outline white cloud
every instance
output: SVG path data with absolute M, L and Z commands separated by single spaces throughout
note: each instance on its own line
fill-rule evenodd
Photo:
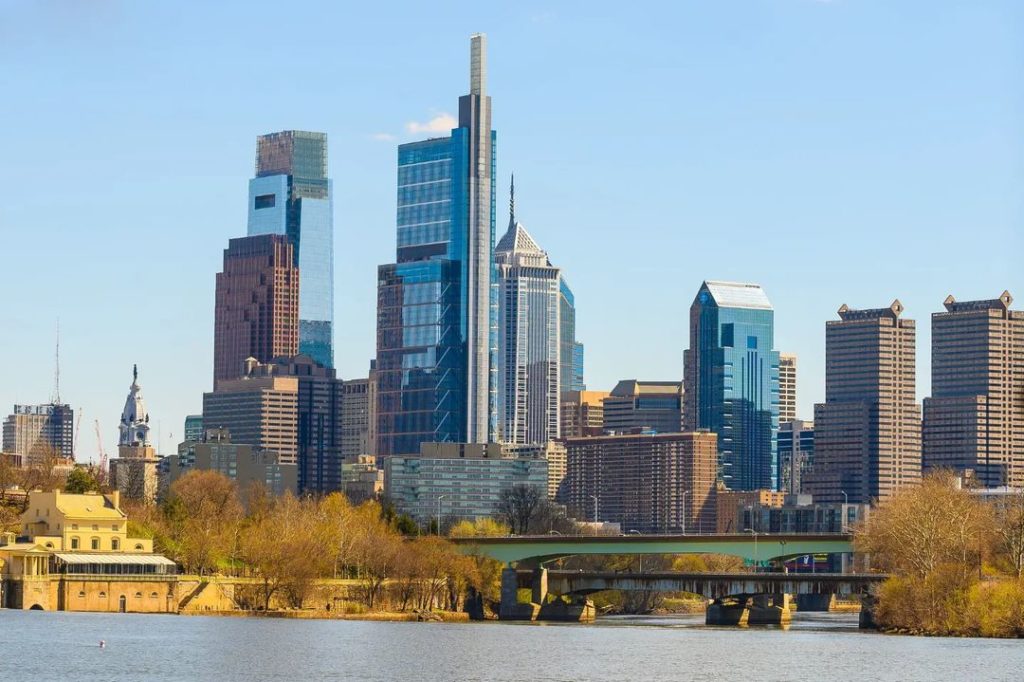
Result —
M 410 121 L 405 126 L 408 133 L 412 134 L 433 133 L 446 133 L 451 131 L 451 129 L 458 127 L 458 123 L 455 117 L 446 113 L 440 113 L 425 122 Z
M 390 133 L 383 132 L 379 132 L 371 135 L 372 139 L 379 141 L 389 142 L 396 140 L 396 136 Z

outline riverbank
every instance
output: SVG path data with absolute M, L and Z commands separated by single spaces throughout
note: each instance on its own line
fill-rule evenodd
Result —
M 317 610 L 252 611 L 238 610 L 228 611 L 183 611 L 178 615 L 191 616 L 211 616 L 220 617 L 319 620 L 359 621 L 376 622 L 432 622 L 461 623 L 471 621 L 467 613 L 444 611 L 346 613 Z

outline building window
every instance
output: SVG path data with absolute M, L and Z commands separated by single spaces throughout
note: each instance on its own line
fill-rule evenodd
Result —
M 94 550 L 99 550 L 100 548 L 100 539 L 95 537 L 91 539 L 91 549 Z
M 135 545 L 135 550 L 138 551 L 142 551 L 143 549 L 143 545 L 140 543 L 139 543 Z
M 119 531 L 119 526 L 118 524 L 114 524 L 113 526 L 112 524 L 112 531 L 117 532 Z
M 156 599 L 157 597 L 158 599 L 158 593 L 156 592 L 152 592 L 150 596 L 150 598 Z
M 97 531 L 99 530 L 99 528 L 98 524 L 94 524 L 92 527 L 92 530 Z
M 83 590 L 78 593 L 78 597 L 81 598 L 85 598 L 86 594 Z
M 756 336 L 747 336 L 747 348 L 756 350 L 758 346 L 758 341 Z
M 119 544 L 119 539 L 117 538 L 112 538 L 111 543 L 111 549 L 115 551 L 117 551 L 120 549 Z
M 722 325 L 721 330 L 721 347 L 734 347 L 734 323 L 727 323 Z
M 79 548 L 79 538 L 77 537 L 72 537 L 71 540 L 71 550 L 75 550 Z
M 141 599 L 143 595 L 142 594 L 141 592 L 138 592 L 135 594 L 135 598 L 140 599 Z
M 76 524 L 72 524 L 72 530 L 78 530 L 78 525 Z
M 256 195 L 254 202 L 254 207 L 256 210 L 274 207 L 276 203 L 276 195 L 274 194 Z
M 99 594 L 99 596 L 102 600 L 102 598 L 106 598 L 106 592 L 102 591 Z

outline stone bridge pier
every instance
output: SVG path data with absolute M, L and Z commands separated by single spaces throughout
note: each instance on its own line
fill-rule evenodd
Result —
M 584 595 L 552 595 L 548 589 L 548 570 L 542 567 L 536 568 L 528 573 L 507 566 L 502 572 L 499 620 L 583 622 L 592 622 L 597 615 L 593 602 Z M 519 602 L 519 591 L 522 587 L 530 589 L 530 602 Z

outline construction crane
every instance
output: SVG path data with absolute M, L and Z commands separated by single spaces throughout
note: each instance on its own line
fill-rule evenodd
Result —
M 78 454 L 78 447 L 80 430 L 83 413 L 82 408 L 79 407 L 74 429 L 73 442 L 73 447 L 72 451 L 73 455 Z
M 101 476 L 106 477 L 107 471 L 107 455 L 104 448 L 101 434 L 99 421 L 98 419 L 94 421 L 99 457 L 99 471 Z

